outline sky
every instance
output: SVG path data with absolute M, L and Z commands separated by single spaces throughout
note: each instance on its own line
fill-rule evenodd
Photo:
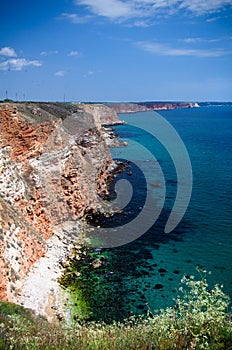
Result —
M 0 99 L 10 98 L 14 100 L 91 102 L 106 101 L 232 101 L 232 0 L 37 0 L 33 1 L 23 0 L 3 0 L 1 4 L 0 19 Z

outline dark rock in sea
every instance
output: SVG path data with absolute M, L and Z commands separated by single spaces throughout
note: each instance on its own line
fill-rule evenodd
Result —
M 164 273 L 168 271 L 167 270 L 163 268 L 161 268 L 157 271 L 160 273 Z
M 153 289 L 157 289 L 158 290 L 163 288 L 164 286 L 161 284 L 156 284 L 153 288 Z
M 148 271 L 144 270 L 143 270 L 140 272 L 144 275 L 142 276 L 149 276 L 150 274 Z
M 151 252 L 149 251 L 151 250 L 145 249 L 144 250 L 144 255 L 146 260 L 146 264 L 145 262 L 146 265 L 148 260 L 152 260 L 153 258 L 153 256 Z
M 179 274 L 181 272 L 178 270 L 174 270 L 173 273 L 175 274 Z

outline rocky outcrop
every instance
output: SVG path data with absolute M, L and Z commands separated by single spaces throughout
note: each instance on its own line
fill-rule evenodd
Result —
M 80 106 L 87 112 L 91 114 L 94 118 L 95 124 L 99 127 L 102 125 L 106 125 L 123 124 L 124 122 L 119 120 L 116 111 L 106 105 L 100 104 L 84 104 Z
M 109 136 L 101 124 L 113 124 L 119 122 L 116 114 L 108 107 L 100 105 L 79 105 L 52 103 L 13 103 L 0 105 L 0 129 L 1 133 L 0 146 L 0 211 L 1 217 L 0 240 L 0 299 L 12 301 L 16 301 L 21 285 L 21 281 L 30 268 L 47 251 L 46 242 L 58 225 L 70 220 L 75 220 L 83 216 L 86 212 L 98 210 L 102 205 L 101 196 L 107 195 L 107 179 L 114 166 L 106 142 Z
M 141 105 L 138 103 L 109 103 L 108 106 L 113 109 L 116 113 L 130 113 L 149 111 L 148 107 L 144 106 L 145 105 Z

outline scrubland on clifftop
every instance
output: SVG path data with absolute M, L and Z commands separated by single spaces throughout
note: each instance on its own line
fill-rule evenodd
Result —
M 40 350 L 44 349 L 95 350 L 129 350 L 137 349 L 146 350 L 150 349 L 161 350 L 202 350 L 228 350 L 232 348 L 232 327 L 230 318 L 227 313 L 229 301 L 227 296 L 223 293 L 220 287 L 216 286 L 209 292 L 206 280 L 204 276 L 201 280 L 183 278 L 180 293 L 177 299 L 175 307 L 161 310 L 159 314 L 151 314 L 146 317 L 132 317 L 122 322 L 115 322 L 108 324 L 93 322 L 77 322 L 68 325 L 63 323 L 58 324 L 50 324 L 43 318 L 37 317 L 29 311 L 13 304 L 0 302 L 0 349 Z

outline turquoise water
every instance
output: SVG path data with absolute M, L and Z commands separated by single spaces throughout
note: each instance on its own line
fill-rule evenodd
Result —
M 128 140 L 128 146 L 111 150 L 114 158 L 130 159 L 131 153 L 136 159 L 136 165 L 144 164 L 149 188 L 158 203 L 163 184 L 159 170 L 161 166 L 164 176 L 167 190 L 164 208 L 159 218 L 149 231 L 135 241 L 120 247 L 107 250 L 111 261 L 110 267 L 118 278 L 114 278 L 110 283 L 113 290 L 121 296 L 119 313 L 123 311 L 122 299 L 125 304 L 125 309 L 137 314 L 173 305 L 182 275 L 193 275 L 200 277 L 196 269 L 198 267 L 212 272 L 208 277 L 210 285 L 218 283 L 223 285 L 223 291 L 232 297 L 232 208 L 231 204 L 232 196 L 232 107 L 204 107 L 192 109 L 179 109 L 159 112 L 163 117 L 167 119 L 180 135 L 188 151 L 193 171 L 193 192 L 187 211 L 180 224 L 169 234 L 164 234 L 164 227 L 175 200 L 177 182 L 175 170 L 170 157 L 166 150 L 153 140 L 143 130 L 143 126 L 148 128 L 154 117 L 153 112 L 119 115 L 128 125 L 116 126 L 115 131 L 120 137 Z M 146 194 L 143 175 L 135 165 L 131 164 L 131 173 L 128 176 L 128 171 L 118 176 L 128 179 L 136 190 L 137 194 L 133 200 L 126 208 L 124 216 L 126 220 L 132 219 L 140 210 Z M 154 158 L 148 158 L 139 147 L 140 143 L 152 149 L 157 161 L 156 163 L 157 172 L 153 171 Z M 140 122 L 141 130 L 135 130 L 132 126 L 135 120 Z M 138 148 L 131 141 L 138 141 Z M 151 187 L 151 182 L 158 185 Z

